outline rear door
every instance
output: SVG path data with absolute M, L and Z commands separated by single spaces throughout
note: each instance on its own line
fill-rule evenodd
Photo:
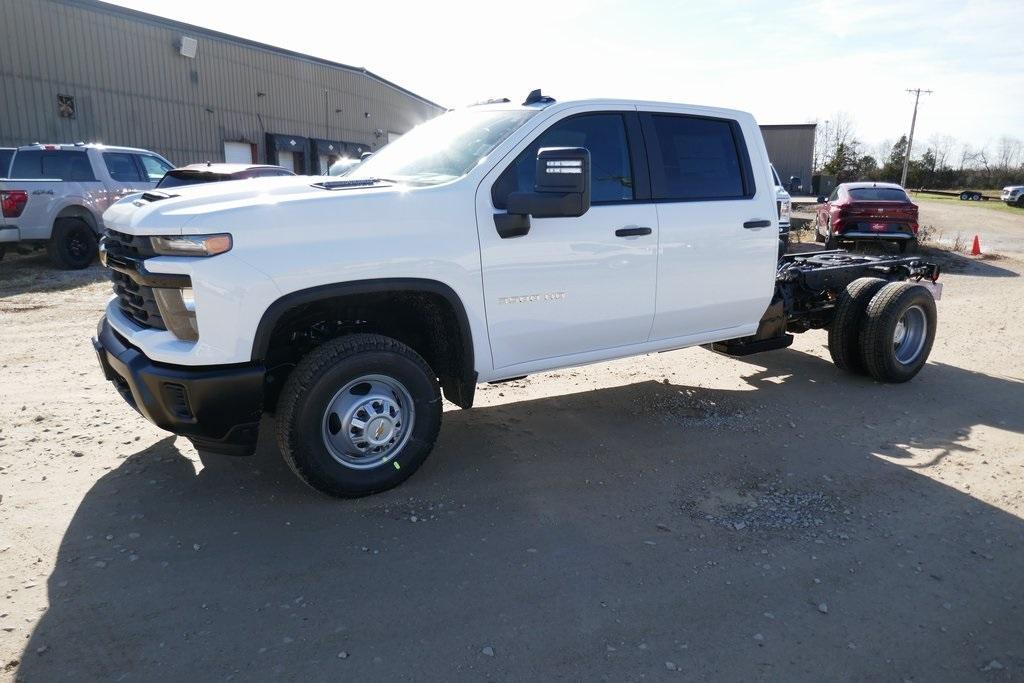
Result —
M 706 111 L 639 107 L 650 164 L 652 195 L 657 207 L 661 253 L 658 265 L 656 312 L 651 341 L 690 337 L 697 341 L 728 338 L 753 333 L 773 294 L 778 245 L 778 220 L 775 208 L 775 190 L 759 130 L 751 116 L 733 117 L 726 111 L 720 116 L 709 116 Z
M 104 167 L 109 177 L 108 184 L 108 202 L 112 203 L 127 195 L 147 190 L 155 186 L 155 183 L 150 183 L 141 166 L 137 161 L 135 154 L 128 152 L 102 152 L 101 156 Z
M 647 196 L 647 175 L 636 112 L 611 109 L 604 111 L 564 112 L 523 143 L 510 159 L 493 170 L 478 187 L 477 212 L 486 312 L 494 368 L 521 366 L 524 372 L 559 364 L 553 359 L 637 344 L 647 339 L 653 318 L 657 251 L 657 213 Z M 510 191 L 533 191 L 537 149 L 562 146 L 585 147 L 590 151 L 592 167 L 592 205 L 588 212 L 579 218 L 531 218 L 531 231 L 523 237 L 501 238 L 495 228 L 494 215 L 503 212 L 505 198 Z M 624 227 L 645 234 L 617 235 Z

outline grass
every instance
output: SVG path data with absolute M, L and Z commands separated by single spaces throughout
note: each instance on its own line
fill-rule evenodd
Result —
M 911 199 L 915 201 L 919 200 L 923 201 L 956 204 L 979 208 L 979 209 L 994 210 L 1012 213 L 1024 217 L 1024 209 L 1008 206 L 1003 202 L 998 200 L 978 201 L 962 201 L 957 197 L 952 197 L 924 192 L 920 192 L 910 191 Z

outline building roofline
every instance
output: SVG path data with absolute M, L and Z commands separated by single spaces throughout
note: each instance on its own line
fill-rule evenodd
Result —
M 815 129 L 818 125 L 815 123 L 803 123 L 801 124 L 760 124 L 759 128 L 778 129 Z
M 184 22 L 96 0 L 52 0 L 61 4 L 122 17 L 163 27 L 236 43 L 250 47 L 338 69 L 365 76 L 431 106 L 444 110 L 448 108 L 430 100 L 376 74 L 363 67 L 354 66 L 310 55 Z

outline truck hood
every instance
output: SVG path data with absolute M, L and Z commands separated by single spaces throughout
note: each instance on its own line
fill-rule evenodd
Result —
M 132 235 L 164 235 L 197 234 L 214 229 L 229 231 L 241 227 L 236 223 L 232 223 L 233 217 L 256 210 L 267 212 L 286 211 L 297 203 L 325 201 L 337 202 L 358 197 L 389 195 L 406 192 L 408 188 L 384 182 L 331 189 L 316 186 L 320 182 L 340 180 L 336 178 L 299 176 L 285 176 L 209 183 L 150 191 L 126 196 L 109 207 L 103 215 L 105 227 Z
M 1003 188 L 1002 187 L 1003 191 L 1011 192 L 1020 190 L 1024 189 L 1024 185 L 1010 185 L 1012 186 L 1007 186 Z

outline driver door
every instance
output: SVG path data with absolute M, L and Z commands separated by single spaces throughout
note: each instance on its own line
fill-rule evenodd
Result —
M 593 360 L 592 355 L 616 356 L 614 349 L 647 341 L 654 318 L 658 234 L 657 211 L 647 199 L 649 188 L 636 111 L 613 110 L 575 114 L 567 112 L 514 152 L 512 160 L 497 166 L 478 188 L 477 213 L 486 314 L 494 369 L 534 371 L 563 364 L 567 357 L 580 356 L 579 362 Z M 510 191 L 533 191 L 537 150 L 542 147 L 585 147 L 590 151 L 592 168 L 591 208 L 579 218 L 532 218 L 529 234 L 503 239 L 495 229 L 494 215 L 504 212 L 504 201 Z

